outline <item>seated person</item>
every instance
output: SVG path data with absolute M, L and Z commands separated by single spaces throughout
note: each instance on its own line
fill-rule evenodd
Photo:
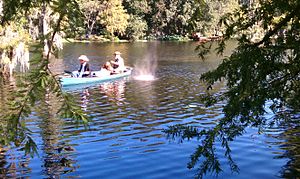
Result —
M 111 63 L 114 70 L 113 74 L 114 73 L 121 73 L 126 69 L 125 67 L 124 60 L 121 56 L 121 53 L 117 51 L 114 53 L 115 57 L 114 60 L 111 61 L 110 63 Z
M 102 69 L 108 70 L 108 71 L 112 72 L 114 70 L 110 62 L 106 62 L 102 67 Z
M 111 74 L 113 71 L 114 70 L 110 63 L 111 62 L 106 62 L 106 63 L 102 65 L 101 70 L 93 73 L 93 75 L 97 76 L 98 77 L 111 75 Z
M 80 67 L 78 71 L 73 71 L 72 74 L 73 77 L 85 77 L 90 76 L 91 70 L 90 72 L 90 68 L 88 62 L 89 60 L 87 56 L 83 55 L 81 55 L 78 59 L 80 63 Z

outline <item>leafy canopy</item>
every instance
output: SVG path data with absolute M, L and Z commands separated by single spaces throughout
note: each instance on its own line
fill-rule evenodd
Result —
M 103 2 L 105 7 L 100 17 L 101 19 L 101 24 L 103 24 L 106 28 L 107 32 L 112 36 L 114 36 L 114 33 L 120 34 L 124 34 L 125 31 L 127 26 L 128 26 L 128 22 L 129 16 L 123 6 L 121 0 L 108 0 L 110 1 L 105 1 Z
M 55 34 L 61 30 L 61 24 L 67 22 L 72 23 L 76 23 L 81 16 L 78 5 L 75 0 L 53 0 L 46 1 L 32 0 L 24 1 L 6 0 L 4 2 L 3 15 L 1 19 L 2 24 L 7 24 L 17 20 L 21 16 L 29 12 L 33 8 L 37 8 L 42 9 L 42 7 L 47 6 L 51 7 L 52 13 L 51 17 L 58 16 L 58 18 L 52 19 L 51 27 L 51 31 L 42 38 L 34 53 L 37 54 L 30 59 L 31 70 L 21 81 L 16 89 L 12 93 L 12 98 L 7 101 L 10 101 L 8 110 L 1 114 L 2 122 L 6 125 L 0 125 L 1 136 L 0 137 L 0 144 L 7 146 L 12 144 L 23 149 L 26 153 L 30 153 L 32 154 L 36 152 L 36 146 L 30 135 L 31 132 L 27 129 L 24 120 L 29 117 L 32 111 L 32 106 L 52 95 L 58 97 L 62 100 L 60 111 L 56 111 L 61 117 L 70 118 L 77 122 L 86 124 L 88 119 L 86 115 L 76 104 L 70 95 L 64 92 L 55 74 L 54 75 L 49 67 L 49 61 L 54 51 L 53 49 L 53 45 Z M 50 48 L 47 54 L 42 55 L 44 42 L 44 38 L 48 40 Z
M 290 119 L 296 117 L 295 113 L 299 113 L 300 99 L 300 11 L 300 1 L 296 0 L 272 0 L 270 1 L 260 1 L 250 6 L 245 5 L 231 13 L 227 14 L 221 18 L 221 22 L 226 30 L 222 40 L 219 44 L 217 50 L 221 55 L 226 45 L 226 41 L 233 37 L 237 39 L 239 45 L 229 57 L 223 59 L 222 63 L 214 70 L 208 72 L 201 75 L 201 79 L 208 83 L 208 89 L 213 88 L 214 84 L 222 81 L 227 84 L 227 89 L 224 93 L 210 94 L 210 90 L 203 98 L 207 105 L 222 102 L 226 103 L 223 110 L 224 116 L 213 129 L 206 129 L 199 131 L 193 127 L 179 126 L 174 126 L 165 131 L 171 136 L 185 139 L 196 137 L 202 141 L 196 151 L 191 157 L 191 161 L 188 166 L 193 168 L 200 158 L 204 159 L 199 168 L 199 172 L 197 177 L 201 178 L 208 172 L 216 172 L 217 174 L 222 171 L 219 160 L 215 153 L 215 147 L 216 141 L 221 141 L 221 145 L 225 148 L 225 154 L 233 171 L 239 171 L 231 156 L 229 143 L 244 132 L 246 127 L 256 127 L 262 129 L 276 123 L 288 123 Z M 202 44 L 199 47 L 201 57 L 204 58 L 209 49 L 207 44 Z M 272 109 L 276 117 L 269 119 L 263 118 L 267 108 Z

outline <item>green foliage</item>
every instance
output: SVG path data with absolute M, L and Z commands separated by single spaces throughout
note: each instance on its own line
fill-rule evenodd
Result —
M 61 21 L 57 30 L 57 32 L 66 32 L 70 31 L 76 34 L 76 33 L 80 32 L 80 30 L 83 26 L 83 15 L 81 11 L 80 10 L 79 5 L 76 0 L 57 0 L 57 2 L 55 1 L 53 1 L 53 5 L 51 5 L 51 9 L 53 10 L 53 15 L 54 13 L 58 16 L 60 16 L 61 20 Z
M 80 8 L 84 16 L 84 23 L 87 29 L 86 28 L 87 32 L 86 33 L 90 36 L 97 22 L 98 21 L 100 20 L 100 16 L 103 12 L 105 8 L 104 4 L 102 3 L 105 1 L 101 0 L 102 1 L 96 0 L 90 1 L 78 0 Z
M 89 1 L 77 0 L 85 17 L 85 22 L 86 30 L 89 35 L 93 32 L 97 34 L 104 31 L 108 32 L 108 35 L 116 35 L 120 37 L 128 37 L 134 40 L 143 36 L 144 32 L 149 36 L 154 36 L 158 37 L 179 35 L 177 36 L 191 36 L 192 33 L 197 32 L 201 32 L 209 35 L 218 33 L 219 35 L 222 30 L 218 25 L 219 17 L 237 7 L 237 0 L 207 1 L 200 0 L 194 1 L 190 0 L 186 1 L 164 0 L 133 0 L 93 1 Z M 123 30 L 127 27 L 126 31 Z
M 122 5 L 122 1 L 120 0 L 111 0 L 109 1 L 104 1 L 103 3 L 105 7 L 100 17 L 101 21 L 100 21 L 103 26 L 105 26 L 106 29 L 110 36 L 114 36 L 114 32 L 115 33 L 122 35 L 123 35 L 128 25 L 128 22 L 129 16 L 126 11 Z
M 139 17 L 143 18 L 148 14 L 151 12 L 151 6 L 150 8 L 149 3 L 152 1 L 146 0 L 123 0 L 123 4 L 125 9 L 126 9 L 129 14 L 135 15 Z
M 68 3 L 68 1 L 50 0 L 44 1 L 40 0 L 34 1 L 31 0 L 25 1 L 6 0 L 4 4 L 4 15 L 2 19 L 2 24 L 11 20 L 16 20 L 26 16 L 31 20 L 30 24 L 40 20 L 31 17 L 35 13 L 40 10 L 40 7 L 46 4 L 53 6 L 51 9 L 55 11 L 55 7 L 65 4 L 66 6 L 67 16 L 61 27 L 67 36 L 76 37 L 86 35 L 99 34 L 103 32 L 108 32 L 108 35 L 116 35 L 120 37 L 141 37 L 141 31 L 145 31 L 147 35 L 157 36 L 172 35 L 188 36 L 195 32 L 200 32 L 207 35 L 219 33 L 223 30 L 218 25 L 219 17 L 225 13 L 235 8 L 237 4 L 237 0 L 208 1 L 198 0 L 194 1 L 190 0 L 186 1 L 164 0 L 111 0 L 113 1 L 97 0 L 88 1 L 80 0 L 73 0 Z M 139 28 L 133 29 L 138 22 L 142 22 Z M 34 11 L 29 11 L 34 8 Z M 81 11 L 78 14 L 77 10 Z M 74 7 L 79 6 L 80 8 Z
M 134 41 L 139 39 L 143 39 L 143 36 L 144 38 L 146 33 L 147 27 L 147 23 L 141 18 L 137 16 L 131 15 L 129 19 L 129 24 L 126 30 L 127 37 L 130 39 Z
M 193 26 L 190 24 L 197 24 L 199 19 L 193 17 L 198 16 L 199 8 L 201 8 L 201 4 L 197 1 L 185 1 L 163 0 L 158 1 L 151 1 L 150 5 L 152 10 L 152 12 L 148 15 L 151 16 L 149 20 L 152 23 L 148 25 L 152 29 L 152 33 L 159 35 L 182 35 L 184 36 L 191 32 L 192 32 L 196 29 L 191 29 Z
M 61 110 L 57 112 L 58 115 L 74 119 L 77 122 L 86 124 L 88 121 L 86 114 L 81 110 L 68 94 L 64 93 L 56 76 L 51 71 L 48 66 L 50 57 L 53 50 L 53 42 L 56 33 L 61 30 L 61 23 L 74 20 L 74 23 L 78 22 L 77 17 L 81 16 L 78 5 L 74 0 L 65 0 L 55 1 L 39 1 L 37 2 L 27 1 L 26 8 L 23 3 L 12 3 L 15 1 L 5 1 L 5 8 L 10 4 L 12 9 L 4 8 L 4 14 L 7 14 L 2 18 L 2 22 L 8 22 L 24 12 L 28 11 L 30 8 L 45 4 L 42 3 L 49 3 L 53 19 L 52 26 L 53 31 L 43 37 L 48 40 L 50 51 L 42 57 L 43 38 L 38 49 L 34 52 L 39 54 L 39 55 L 30 59 L 31 68 L 29 73 L 19 82 L 17 90 L 14 90 L 12 99 L 10 99 L 9 109 L 3 114 L 1 114 L 1 118 L 4 119 L 4 125 L 0 125 L 0 130 L 2 134 L 0 138 L 0 144 L 5 145 L 10 145 L 14 144 L 16 147 L 20 147 L 27 153 L 33 154 L 36 153 L 36 145 L 30 136 L 30 131 L 26 128 L 25 119 L 29 118 L 32 111 L 32 107 L 41 101 L 46 100 L 51 96 L 55 96 L 61 99 Z M 18 13 L 14 9 L 21 9 Z
M 23 121 L 29 117 L 32 111 L 32 107 L 39 103 L 40 101 L 49 99 L 48 95 L 49 96 L 56 96 L 60 98 L 62 102 L 60 110 L 56 113 L 62 117 L 71 118 L 79 123 L 87 124 L 88 120 L 86 115 L 77 105 L 73 99 L 69 95 L 62 91 L 59 81 L 56 78 L 51 72 L 48 67 L 48 62 L 44 59 L 39 57 L 37 58 L 32 58 L 30 63 L 34 66 L 30 72 L 24 79 L 19 82 L 18 86 L 18 90 L 14 92 L 13 98 L 11 99 L 10 108 L 2 117 L 7 121 L 7 127 L 0 130 L 7 131 L 1 138 L 1 145 L 8 145 L 12 142 L 17 146 L 23 146 L 24 151 L 30 153 L 32 156 L 36 151 L 36 146 L 33 140 L 31 139 L 30 134 Z
M 220 164 L 215 152 L 215 145 L 220 143 L 225 150 L 224 154 L 227 158 L 230 166 L 233 171 L 239 171 L 231 156 L 229 143 L 237 137 L 243 134 L 247 127 L 257 127 L 260 132 L 276 123 L 288 124 L 296 120 L 299 125 L 299 103 L 300 59 L 300 1 L 272 0 L 274 1 L 262 1 L 258 4 L 249 6 L 245 6 L 230 13 L 220 19 L 226 30 L 224 35 L 224 39 L 219 44 L 217 51 L 222 54 L 226 45 L 226 41 L 234 36 L 238 42 L 238 46 L 230 56 L 223 59 L 222 63 L 214 70 L 208 72 L 201 75 L 201 80 L 203 80 L 208 84 L 208 92 L 203 97 L 204 102 L 210 105 L 220 102 L 227 104 L 223 107 L 224 116 L 214 128 L 210 129 L 196 130 L 191 127 L 174 126 L 164 131 L 170 136 L 177 136 L 182 140 L 188 138 L 195 137 L 201 141 L 201 143 L 192 156 L 188 167 L 194 167 L 197 162 L 201 161 L 199 172 L 197 177 L 201 178 L 208 172 L 215 172 L 218 174 L 221 170 Z M 212 95 L 209 91 L 218 81 L 223 81 L 227 86 L 227 91 Z M 205 55 L 211 50 L 209 44 L 203 44 L 198 47 L 201 57 L 205 59 Z M 266 109 L 271 109 L 276 117 L 267 120 L 264 116 Z M 257 32 L 256 28 L 263 29 Z
M 251 14 L 249 9 L 243 9 L 232 14 L 237 18 L 232 24 L 230 21 L 225 23 L 227 30 L 225 36 L 225 40 L 238 34 L 239 45 L 231 56 L 224 59 L 222 64 L 215 70 L 202 75 L 201 79 L 207 81 L 210 85 L 219 80 L 225 78 L 229 90 L 223 96 L 228 100 L 228 104 L 224 109 L 228 117 L 232 118 L 240 115 L 245 116 L 250 114 L 258 116 L 264 113 L 264 105 L 266 100 L 279 101 L 277 106 L 288 106 L 296 110 L 300 109 L 298 103 L 290 103 L 290 100 L 295 98 L 298 94 L 299 66 L 299 30 L 300 26 L 299 21 L 299 4 L 292 1 L 284 6 L 277 6 L 282 1 L 278 0 L 273 3 L 265 3 L 261 4 L 260 8 L 253 9 L 256 15 L 251 18 L 245 18 L 246 14 Z M 260 39 L 253 42 L 247 33 L 259 23 L 266 32 Z M 274 23 L 274 17 L 281 17 L 284 16 L 278 23 Z M 222 52 L 224 46 L 218 49 Z
M 209 20 L 202 29 L 203 34 L 205 34 L 209 36 L 214 35 L 222 35 L 222 33 L 225 29 L 220 26 L 219 22 L 221 17 L 226 14 L 231 12 L 239 8 L 239 5 L 237 0 L 226 0 L 218 1 L 210 0 L 206 2 L 207 4 L 207 9 L 209 13 L 207 13 L 206 18 L 209 19 Z
M 74 99 L 73 100 L 73 96 L 67 93 L 63 93 L 62 95 L 64 99 L 64 102 L 61 107 L 59 112 L 63 118 L 70 118 L 74 120 L 75 120 L 75 122 L 79 124 L 83 124 L 86 125 L 89 121 L 88 117 L 87 116 L 76 103 Z

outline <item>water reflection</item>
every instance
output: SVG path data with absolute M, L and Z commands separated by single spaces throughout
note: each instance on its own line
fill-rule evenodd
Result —
M 69 142 L 65 140 L 63 141 L 63 137 L 62 130 L 65 122 L 58 118 L 56 114 L 59 109 L 58 105 L 52 105 L 58 103 L 58 99 L 53 96 L 49 95 L 45 98 L 47 98 L 47 103 L 41 102 L 38 109 L 36 110 L 37 114 L 40 118 L 38 125 L 42 139 L 41 149 L 42 151 L 43 167 L 43 171 L 44 175 L 50 178 L 60 178 L 61 175 L 76 171 L 74 170 L 79 167 L 76 165 L 76 161 L 74 158 L 74 154 L 75 150 Z
M 7 115 L 11 108 L 8 104 L 16 97 L 12 93 L 18 89 L 16 85 L 17 81 L 13 76 L 8 77 L 0 77 L 0 132 L 1 130 L 0 139 L 1 142 L 0 147 L 0 178 L 18 178 L 20 175 L 27 176 L 31 169 L 27 166 L 30 162 L 30 158 L 25 157 L 20 154 L 20 148 L 14 146 L 14 145 L 19 145 L 18 141 L 14 140 L 15 138 L 20 139 L 24 136 L 24 131 L 20 129 L 18 130 L 11 129 L 10 125 L 12 122 L 6 120 L 8 119 L 3 116 Z M 9 147 L 4 144 L 10 143 L 14 147 Z
M 89 101 L 89 95 L 90 97 L 89 89 L 87 88 L 82 90 L 84 91 L 81 93 L 81 102 L 80 106 L 81 106 L 83 111 L 86 111 L 87 110 L 87 106 Z
M 12 92 L 16 90 L 17 90 L 16 84 L 16 80 L 13 76 L 7 77 L 1 77 L 0 75 L 0 117 L 6 113 L 4 112 L 7 112 L 9 108 L 8 103 L 13 96 L 12 97 Z
M 20 166 L 27 166 L 25 165 L 29 163 L 27 162 L 21 162 L 17 159 L 19 158 L 13 154 L 12 155 L 9 151 L 9 148 L 2 148 L 1 146 L 0 151 L 0 177 L 2 178 L 17 177 L 19 171 L 18 166 L 22 165 Z M 24 174 L 26 173 L 24 172 L 20 172 Z
M 289 159 L 280 172 L 280 177 L 285 178 L 299 178 L 300 176 L 300 137 L 299 139 L 300 133 L 300 127 L 299 122 L 300 114 L 296 114 L 291 116 L 291 120 L 289 124 L 283 123 L 279 126 L 284 129 L 279 135 L 274 135 L 274 131 L 271 133 L 269 132 L 272 137 L 280 139 L 279 143 L 278 141 L 272 142 L 273 145 L 279 145 L 282 152 L 278 152 L 279 155 L 275 158 L 281 159 L 279 158 L 283 159 L 285 158 Z
M 33 137 L 38 144 L 40 156 L 32 158 L 23 156 L 16 148 L 9 148 L 0 155 L 2 166 L 0 171 L 7 179 L 10 175 L 14 178 L 30 177 L 35 178 L 72 178 L 76 177 L 91 178 L 193 178 L 198 173 L 197 168 L 188 169 L 187 164 L 199 143 L 195 137 L 180 143 L 168 140 L 162 131 L 169 126 L 180 124 L 195 126 L 200 129 L 210 128 L 216 125 L 219 119 L 223 117 L 222 110 L 223 104 L 208 108 L 200 102 L 199 97 L 205 92 L 206 88 L 199 80 L 200 74 L 215 67 L 220 62 L 213 57 L 207 61 L 200 61 L 194 51 L 195 43 L 158 43 L 156 54 L 157 58 L 157 67 L 154 74 L 157 80 L 149 81 L 141 81 L 128 79 L 90 86 L 81 86 L 76 89 L 71 89 L 67 92 L 73 94 L 78 103 L 92 119 L 88 130 L 73 123 L 71 118 L 59 119 L 56 114 L 61 102 L 49 95 L 48 103 L 38 103 L 30 117 L 26 120 L 26 124 L 33 132 Z M 291 178 L 298 175 L 299 165 L 299 131 L 299 127 L 289 126 L 270 136 L 258 135 L 256 131 L 235 140 L 232 146 L 233 157 L 240 168 L 240 175 L 231 174 L 229 166 L 219 178 L 274 178 L 282 168 L 282 177 Z M 89 44 L 67 44 L 63 52 L 61 60 L 57 61 L 61 70 L 73 68 L 75 58 L 82 53 L 91 57 L 92 66 L 99 67 L 116 50 L 122 50 L 126 64 L 132 66 L 145 57 L 152 44 L 146 43 L 91 43 Z M 5 104 L 11 96 L 9 84 L 0 84 L 0 113 L 6 110 Z M 227 164 L 221 149 L 217 147 L 217 156 L 222 164 Z M 223 89 L 223 84 L 213 88 L 216 92 Z M 208 179 L 212 175 L 207 175 Z
M 105 95 L 104 98 L 105 96 L 108 100 L 109 101 L 116 102 L 116 104 L 121 104 L 124 99 L 125 99 L 124 97 L 126 81 L 124 80 L 117 80 L 119 81 L 110 82 L 106 82 L 99 85 L 100 92 Z
M 157 99 L 157 95 L 158 95 L 155 90 L 156 90 L 157 87 L 155 81 L 134 81 L 132 86 L 131 87 L 131 92 L 132 93 L 128 94 L 130 99 L 136 99 L 132 103 L 131 105 L 140 112 L 144 112 L 148 114 L 149 115 L 148 118 L 155 120 L 154 114 L 158 112 L 157 111 L 159 107 L 159 100 Z M 146 117 L 145 113 L 144 116 Z

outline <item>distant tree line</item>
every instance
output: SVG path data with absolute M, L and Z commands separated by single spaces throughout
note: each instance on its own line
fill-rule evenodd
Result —
M 188 0 L 184 1 L 170 0 L 112 0 L 108 1 L 102 0 L 95 0 L 89 1 L 77 0 L 81 10 L 84 15 L 84 28 L 86 35 L 92 35 L 90 34 L 115 36 L 131 40 L 150 38 L 163 38 L 179 36 L 184 37 L 190 36 L 196 32 L 200 32 L 204 35 L 211 35 L 216 33 L 216 31 L 221 31 L 218 26 L 219 18 L 224 14 L 233 10 L 239 6 L 238 0 L 228 0 L 216 1 L 210 0 L 206 1 L 200 0 Z
M 124 39 L 133 41 L 141 39 L 146 40 L 152 39 L 167 40 L 183 40 L 191 37 L 196 33 L 205 36 L 220 34 L 225 30 L 219 27 L 220 17 L 246 3 L 238 0 L 223 0 L 219 1 L 209 0 L 188 0 L 184 1 L 170 0 L 74 0 L 67 1 L 65 0 L 30 0 L 26 1 L 6 0 L 0 0 L 0 37 L 1 41 L 0 50 L 0 73 L 11 73 L 15 68 L 19 62 L 23 63 L 22 68 L 26 67 L 29 59 L 28 44 L 32 44 L 32 42 L 42 42 L 44 55 L 48 54 L 50 47 L 54 50 L 58 50 L 62 48 L 62 37 L 69 38 L 96 40 L 114 40 Z M 54 34 L 52 33 L 59 23 L 59 28 Z M 65 4 L 65 9 L 60 9 L 57 7 L 64 7 Z M 53 34 L 53 42 L 50 41 Z M 251 4 L 249 1 L 245 4 Z M 59 13 L 63 13 L 61 17 Z
M 184 1 L 170 0 L 91 0 L 87 1 L 83 0 L 73 0 L 78 4 L 81 15 L 78 20 L 79 23 L 73 24 L 71 28 L 65 28 L 62 23 L 62 30 L 67 37 L 88 37 L 91 35 L 103 35 L 110 38 L 115 37 L 131 40 L 150 38 L 161 38 L 169 36 L 180 36 L 184 37 L 193 35 L 191 33 L 200 32 L 204 35 L 210 35 L 222 31 L 218 25 L 220 17 L 224 14 L 232 11 L 245 1 L 233 0 L 223 0 L 219 1 L 209 0 L 188 0 Z M 28 6 L 28 10 L 25 14 L 17 9 L 9 9 L 15 1 L 7 0 L 0 0 L 0 14 L 2 27 L 4 24 L 3 19 L 8 20 L 7 18 L 14 12 L 20 18 L 10 19 L 27 30 L 34 40 L 41 34 L 45 33 L 45 25 L 51 27 L 51 24 L 58 16 L 52 16 L 53 10 L 50 5 L 57 1 L 45 1 L 44 3 L 37 1 L 34 6 Z M 26 2 L 17 2 L 22 6 L 26 7 Z M 70 24 L 65 23 L 68 27 Z

